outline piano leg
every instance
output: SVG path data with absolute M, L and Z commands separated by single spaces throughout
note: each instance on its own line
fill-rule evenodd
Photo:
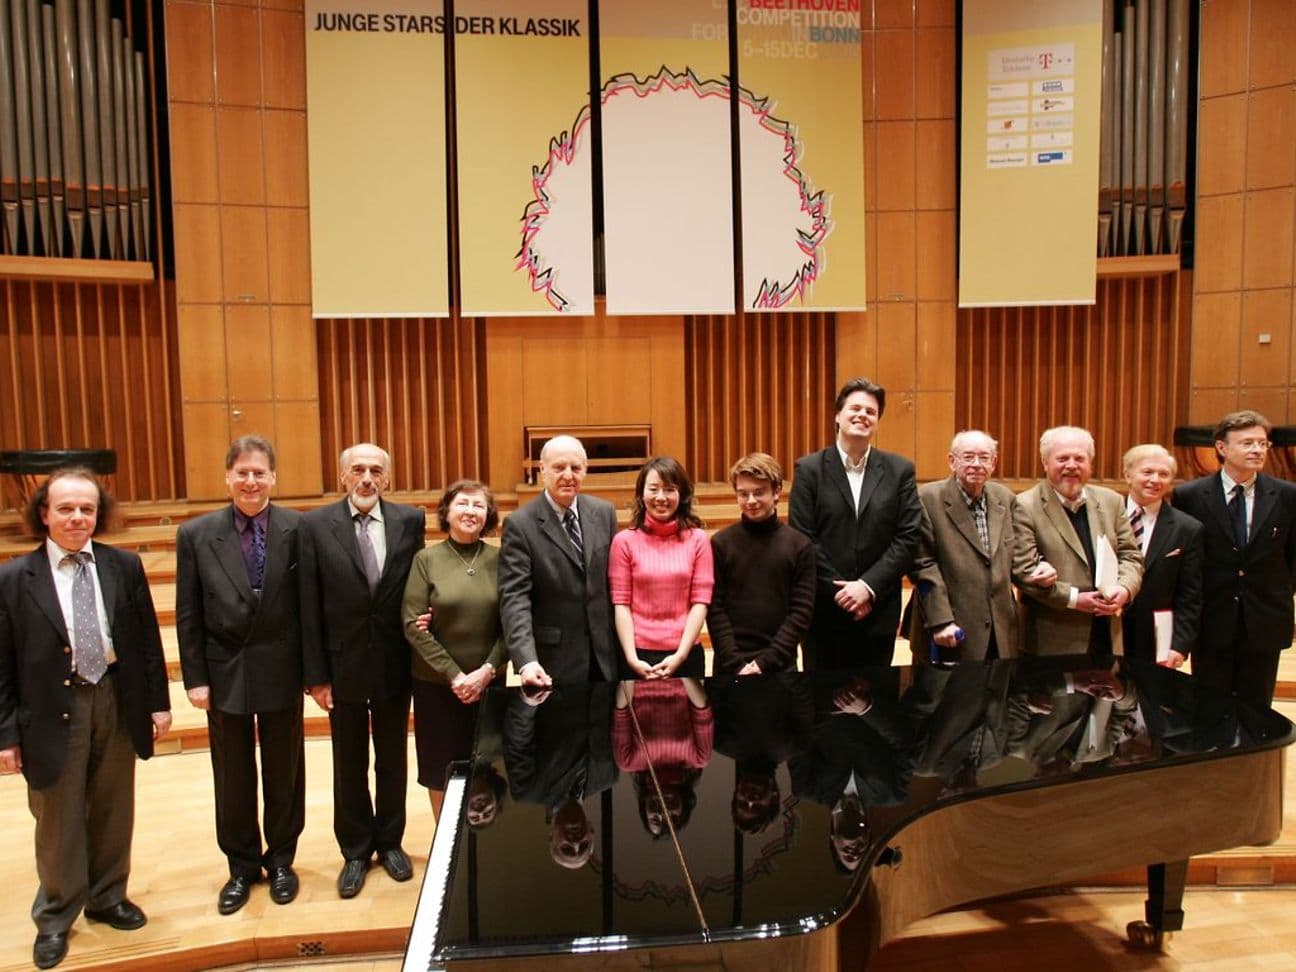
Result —
M 1182 904 L 1186 881 L 1188 860 L 1181 860 L 1165 863 L 1148 865 L 1148 897 L 1145 903 L 1145 920 L 1130 922 L 1127 926 L 1127 934 L 1132 944 L 1138 947 L 1153 949 L 1160 948 L 1165 933 L 1182 930 L 1184 916 Z

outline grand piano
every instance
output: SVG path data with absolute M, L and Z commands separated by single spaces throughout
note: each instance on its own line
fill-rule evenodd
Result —
M 1149 946 L 1183 925 L 1182 896 L 1188 857 L 1232 847 L 1270 843 L 1280 834 L 1283 748 L 1294 740 L 1292 724 L 1273 710 L 1257 710 L 1175 671 L 1119 658 L 1106 667 L 1078 658 L 974 662 L 845 672 L 567 686 L 537 697 L 516 689 L 493 689 L 482 705 L 473 759 L 453 766 L 403 964 L 406 972 L 442 969 L 643 969 L 708 963 L 750 969 L 862 969 L 881 946 L 919 918 L 962 903 L 1080 879 L 1114 869 L 1148 865 L 1146 914 L 1129 924 L 1132 939 Z

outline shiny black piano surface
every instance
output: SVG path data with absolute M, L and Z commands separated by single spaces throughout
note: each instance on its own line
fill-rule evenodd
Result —
M 960 665 L 559 687 L 540 699 L 516 689 L 493 690 L 482 706 L 473 761 L 454 766 L 407 954 L 406 968 L 439 968 L 444 962 L 770 938 L 816 931 L 838 920 L 860 900 L 875 868 L 898 865 L 892 840 L 911 822 L 942 807 L 1031 788 L 1053 787 L 1062 801 L 1069 783 L 1220 759 L 1283 747 L 1293 740 L 1293 726 L 1277 712 L 1256 710 L 1171 670 L 1120 659 L 1102 669 L 1083 659 L 1021 659 Z

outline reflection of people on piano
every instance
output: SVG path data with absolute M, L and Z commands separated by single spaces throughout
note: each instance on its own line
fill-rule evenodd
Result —
M 664 836 L 672 826 L 677 832 L 686 825 L 696 803 L 696 782 L 711 757 L 714 731 L 714 715 L 700 680 L 694 678 L 622 681 L 617 688 L 612 737 L 616 763 L 622 770 L 633 773 L 640 815 L 646 830 L 655 838 Z
M 734 825 L 746 834 L 759 834 L 777 817 L 781 800 L 776 774 L 777 765 L 808 751 L 813 723 L 813 698 L 808 681 L 793 671 L 774 674 L 712 681 L 709 686 L 712 705 L 715 713 L 715 749 L 735 761 L 735 779 L 731 808 Z
M 834 861 L 845 871 L 855 871 L 869 846 L 868 807 L 903 804 L 917 754 L 916 740 L 908 717 L 893 700 L 891 692 L 876 686 L 872 675 L 841 673 L 842 677 L 816 686 L 816 721 L 810 751 L 788 761 L 794 793 L 831 808 L 830 845 Z
M 611 717 L 614 686 L 607 682 L 584 685 L 568 684 L 554 687 L 539 704 L 521 692 L 512 696 L 505 718 L 504 753 L 510 793 L 516 801 L 543 804 L 550 827 L 550 850 L 555 862 L 567 868 L 579 868 L 587 862 L 593 850 L 593 828 L 582 805 L 585 799 L 610 787 L 618 776 L 610 747 Z
M 922 720 L 922 742 L 915 768 L 915 775 L 940 778 L 944 783 L 943 794 L 958 792 L 975 786 L 977 773 L 983 767 L 996 763 L 1003 754 L 1006 742 L 1007 721 L 1005 712 L 1014 665 L 1006 662 L 970 662 L 955 667 L 913 666 L 913 683 L 904 698 L 904 708 Z
M 472 829 L 480 831 L 490 826 L 501 812 L 507 785 L 496 766 L 491 763 L 479 764 L 475 766 L 468 788 L 466 818 L 468 826 Z

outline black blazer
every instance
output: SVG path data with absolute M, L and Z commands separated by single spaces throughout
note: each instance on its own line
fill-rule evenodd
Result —
M 401 612 L 404 589 L 414 556 L 425 546 L 426 515 L 424 509 L 380 500 L 386 543 L 386 555 L 377 591 L 370 596 L 348 503 L 346 499 L 303 514 L 298 531 L 300 596 L 304 679 L 307 686 L 330 684 L 336 700 L 362 702 L 377 698 L 395 698 L 410 690 L 411 670 L 410 649 L 404 635 Z
M 1235 637 L 1241 608 L 1249 650 L 1277 653 L 1291 645 L 1293 633 L 1293 592 L 1296 585 L 1296 484 L 1261 474 L 1257 478 L 1251 526 L 1246 547 L 1237 549 L 1219 473 L 1180 485 L 1174 492 L 1175 506 L 1202 522 L 1204 545 L 1204 605 L 1199 645 L 1204 649 L 1231 644 Z
M 44 544 L 29 554 L 0 566 L 0 748 L 21 746 L 24 775 L 32 789 L 41 790 L 57 783 L 66 759 L 73 689 L 70 642 Z M 95 542 L 93 546 L 97 573 L 111 630 L 125 719 L 136 753 L 147 760 L 153 753 L 152 713 L 170 710 L 167 674 L 158 624 L 145 574 L 139 556 Z
M 836 445 L 797 459 L 789 507 L 789 524 L 814 540 L 818 549 L 817 598 L 812 630 L 839 629 L 852 626 L 848 614 L 834 604 L 835 580 L 863 579 L 876 594 L 872 612 L 855 629 L 861 637 L 895 636 L 900 620 L 901 580 L 914 561 L 921 535 L 922 511 L 916 488 L 913 464 L 902 457 L 873 447 L 870 453 L 862 487 L 858 515 L 854 508 L 851 490 Z
M 300 704 L 303 688 L 299 589 L 297 574 L 299 512 L 271 504 L 267 533 L 267 556 L 261 597 L 257 599 L 250 586 L 231 505 L 182 524 L 177 533 L 176 624 L 185 689 L 210 686 L 212 708 L 237 715 L 286 710 Z
M 558 683 L 616 679 L 612 610 L 608 586 L 608 555 L 612 537 L 616 530 L 616 514 L 611 502 L 583 494 L 577 499 L 584 557 L 582 564 L 558 517 L 543 493 L 504 520 L 499 567 L 500 610 L 504 634 L 515 671 L 536 660 Z M 597 660 L 598 673 L 590 673 L 591 654 Z
M 1126 656 L 1155 661 L 1156 651 L 1154 612 L 1171 609 L 1175 614 L 1171 648 L 1187 657 L 1196 645 L 1202 614 L 1203 529 L 1201 523 L 1189 515 L 1162 502 L 1144 558 L 1144 570 L 1139 593 L 1122 614 L 1124 652 Z

